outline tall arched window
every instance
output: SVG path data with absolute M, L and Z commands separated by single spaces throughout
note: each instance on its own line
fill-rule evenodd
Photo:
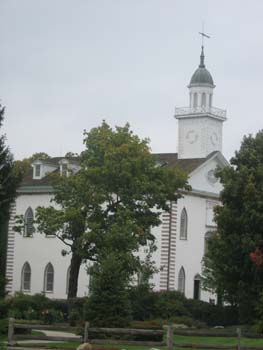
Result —
M 206 106 L 206 94 L 204 93 L 202 93 L 201 106 L 204 107 Z
M 44 292 L 53 292 L 54 288 L 54 269 L 52 264 L 50 263 L 48 263 L 45 269 L 44 276 Z
M 187 238 L 187 221 L 188 221 L 187 217 L 187 213 L 185 208 L 184 207 L 181 213 L 180 224 L 180 239 L 182 240 L 186 240 Z
M 24 219 L 25 221 L 24 232 L 24 236 L 27 237 L 32 237 L 34 230 L 33 221 L 34 223 L 34 216 L 33 211 L 31 207 L 28 207 L 28 208 L 25 213 Z
M 201 277 L 198 273 L 196 276 L 195 274 L 194 281 L 194 289 L 193 298 L 197 300 L 201 299 L 200 298 L 201 290 Z
M 198 97 L 197 93 L 194 93 L 194 96 L 193 107 L 196 108 L 198 103 Z
M 25 262 L 22 268 L 21 275 L 21 290 L 24 291 L 30 291 L 31 285 L 31 268 L 29 263 L 27 262 Z
M 183 267 L 181 267 L 178 275 L 178 291 L 179 291 L 184 294 L 185 294 L 185 271 Z
M 69 288 L 69 284 L 70 272 L 70 265 L 67 270 L 66 281 L 66 294 L 68 295 Z

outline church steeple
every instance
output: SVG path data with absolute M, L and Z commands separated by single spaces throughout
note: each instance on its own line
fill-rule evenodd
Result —
M 212 76 L 205 66 L 204 59 L 204 46 L 202 45 L 199 65 L 192 76 L 188 86 L 189 90 L 189 107 L 175 109 L 175 116 L 178 121 L 178 128 L 179 132 L 178 136 L 178 158 L 204 158 L 213 151 L 222 151 L 222 124 L 226 119 L 226 111 L 213 107 L 213 91 L 215 87 Z
M 204 59 L 205 55 L 204 57 L 204 47 L 203 44 L 201 50 L 200 61 L 199 68 L 205 68 Z

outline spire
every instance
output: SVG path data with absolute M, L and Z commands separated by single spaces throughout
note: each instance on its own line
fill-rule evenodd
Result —
M 204 57 L 204 46 L 202 45 L 201 53 L 200 57 L 200 61 L 199 68 L 205 68 L 204 59 L 205 55 Z

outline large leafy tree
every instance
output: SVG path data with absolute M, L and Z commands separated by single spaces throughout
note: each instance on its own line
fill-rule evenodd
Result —
M 205 286 L 216 291 L 222 296 L 224 300 L 238 306 L 240 311 L 240 320 L 243 321 L 249 320 L 252 315 L 260 292 L 263 286 L 263 272 L 253 262 L 251 253 L 256 252 L 263 247 L 263 131 L 259 131 L 255 136 L 244 137 L 242 144 L 240 149 L 230 161 L 231 165 L 218 171 L 218 175 L 224 187 L 221 196 L 222 206 L 216 207 L 216 219 L 218 231 L 214 238 L 210 240 L 207 254 L 204 260 L 204 273 L 205 277 L 204 282 Z
M 95 191 L 92 185 L 86 181 L 85 174 L 85 169 L 81 168 L 77 173 L 71 173 L 69 177 L 57 175 L 50 176 L 53 184 L 54 192 L 53 203 L 56 205 L 47 207 L 38 207 L 36 214 L 36 221 L 39 233 L 44 233 L 48 235 L 55 235 L 59 240 L 65 244 L 65 249 L 62 250 L 62 255 L 71 254 L 70 273 L 69 277 L 68 298 L 70 299 L 77 296 L 79 270 L 84 259 L 95 260 L 95 246 L 94 242 L 88 233 L 91 219 L 96 209 L 102 202 L 102 197 L 99 193 Z
M 39 230 L 46 233 L 54 233 L 69 246 L 73 257 L 78 258 L 78 269 L 83 259 L 95 260 L 99 266 L 106 266 L 105 262 L 110 254 L 118 257 L 121 269 L 126 271 L 126 282 L 138 267 L 138 259 L 134 255 L 138 250 L 140 246 L 154 240 L 150 228 L 160 224 L 159 216 L 162 210 L 169 210 L 169 201 L 176 201 L 178 197 L 177 192 L 179 188 L 187 188 L 187 176 L 178 170 L 165 167 L 157 167 L 149 148 L 148 140 L 140 140 L 130 129 L 129 125 L 113 129 L 103 121 L 101 126 L 84 133 L 84 139 L 85 149 L 82 153 L 80 162 L 81 168 L 78 173 L 72 175 L 67 178 L 60 178 L 54 187 L 55 191 L 54 201 L 60 206 L 59 210 L 52 207 L 38 209 L 37 216 Z M 77 289 L 77 272 L 74 277 L 70 275 L 70 284 L 75 286 L 69 297 L 75 296 Z M 71 264 L 71 271 L 75 270 Z
M 17 186 L 18 186 L 21 179 L 21 172 L 19 167 L 14 163 L 12 154 L 8 148 L 5 143 L 5 135 L 1 135 L 0 138 L 0 297 L 3 297 L 5 293 L 5 277 L 6 255 L 7 242 L 8 226 L 10 207 L 11 204 L 15 198 Z M 3 123 L 4 115 L 4 107 L 0 106 L 0 129 Z

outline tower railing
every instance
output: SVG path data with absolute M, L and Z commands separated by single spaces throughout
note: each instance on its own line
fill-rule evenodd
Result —
M 195 115 L 211 115 L 224 120 L 226 119 L 226 110 L 221 109 L 214 107 L 204 106 L 200 107 L 191 107 L 187 106 L 189 107 L 183 107 L 175 108 L 175 117 L 185 116 L 190 115 L 188 116 Z

